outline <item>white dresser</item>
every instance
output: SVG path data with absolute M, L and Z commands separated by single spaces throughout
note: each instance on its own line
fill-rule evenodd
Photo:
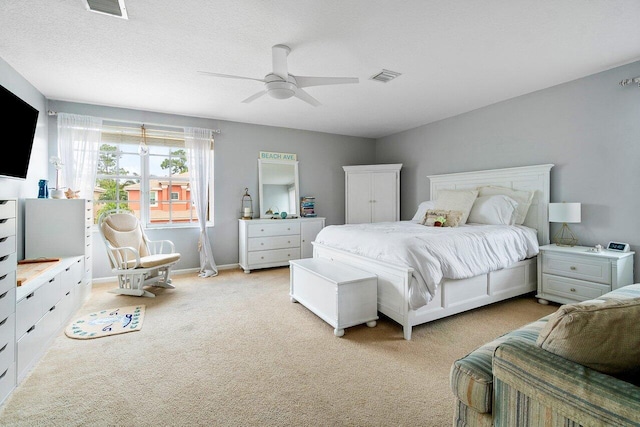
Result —
M 313 218 L 281 219 L 265 219 L 239 220 L 239 265 L 247 273 L 254 269 L 266 268 L 289 265 L 289 261 L 304 258 L 309 258 L 313 256 L 313 250 L 312 243 L 319 232 L 325 225 L 325 218 L 317 217 Z
M 17 264 L 16 243 L 17 227 L 16 223 L 17 215 L 17 200 L 0 200 L 0 403 L 2 403 L 15 387 L 16 381 L 15 346 L 16 341 L 15 322 L 16 300 L 16 276 Z
M 400 171 L 403 164 L 382 164 L 378 165 L 343 166 L 345 173 L 345 220 L 346 224 L 359 223 L 366 223 L 392 221 L 398 221 L 400 217 Z
M 82 256 L 83 273 L 78 289 L 80 304 L 90 297 L 92 276 L 92 242 L 93 208 L 91 201 L 84 199 L 25 199 L 25 258 L 30 259 L 42 257 L 69 257 Z
M 562 304 L 567 304 L 596 298 L 613 290 L 633 283 L 634 259 L 634 252 L 620 252 L 605 250 L 598 252 L 591 252 L 589 247 L 580 246 L 568 247 L 553 245 L 540 246 L 540 252 L 537 258 L 538 266 L 538 282 L 537 297 L 540 303 L 545 304 L 552 301 Z

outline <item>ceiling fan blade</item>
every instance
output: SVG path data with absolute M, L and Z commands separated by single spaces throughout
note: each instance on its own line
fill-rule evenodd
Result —
M 272 57 L 273 73 L 281 77 L 286 82 L 288 78 L 287 57 L 290 52 L 290 47 L 283 45 L 279 44 L 272 47 Z
M 295 91 L 295 92 L 294 96 L 310 104 L 315 107 L 321 105 L 319 101 L 318 101 L 310 95 L 305 91 L 299 88 Z
M 210 75 L 210 76 L 227 78 L 242 79 L 259 81 L 264 83 L 266 81 L 263 79 L 259 79 L 248 77 L 239 76 L 216 73 L 203 71 L 198 71 L 198 73 L 206 75 Z
M 321 77 L 299 76 L 294 76 L 296 80 L 298 88 L 301 88 L 315 86 L 326 85 L 347 84 L 358 83 L 360 79 L 353 77 Z
M 249 103 L 262 96 L 266 94 L 267 92 L 268 91 L 264 90 L 253 95 L 242 101 L 242 103 Z

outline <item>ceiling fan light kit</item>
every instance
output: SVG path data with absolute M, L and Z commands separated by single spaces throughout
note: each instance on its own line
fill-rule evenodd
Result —
M 287 57 L 291 51 L 287 45 L 277 44 L 272 47 L 272 72 L 268 74 L 262 79 L 208 72 L 201 71 L 199 73 L 217 77 L 241 79 L 258 81 L 264 83 L 265 89 L 249 97 L 242 101 L 244 103 L 249 103 L 267 94 L 276 99 L 287 99 L 292 97 L 296 97 L 313 106 L 322 105 L 317 100 L 301 88 L 307 87 L 324 85 L 347 84 L 358 83 L 360 79 L 353 77 L 322 77 L 296 76 L 289 74 L 287 64 Z

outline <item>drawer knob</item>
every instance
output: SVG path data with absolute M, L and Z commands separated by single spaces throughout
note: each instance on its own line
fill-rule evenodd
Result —
M 261 229 L 262 233 L 264 230 L 265 229 Z
M 265 243 L 261 243 L 262 247 L 264 244 Z
M 289 226 L 287 229 L 288 230 L 290 230 Z
M 571 266 L 570 269 L 572 270 L 576 270 L 576 267 L 575 266 Z
M 572 292 L 576 292 L 576 289 L 574 288 L 570 288 L 571 293 Z
M 264 259 L 263 255 L 261 258 L 262 259 Z

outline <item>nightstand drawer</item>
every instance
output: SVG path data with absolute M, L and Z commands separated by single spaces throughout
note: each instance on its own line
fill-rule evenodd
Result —
M 610 261 L 597 259 L 593 257 L 588 258 L 577 255 L 568 255 L 544 252 L 543 255 L 543 273 L 558 275 L 577 279 L 581 279 L 611 285 L 611 265 Z
M 542 279 L 542 292 L 545 294 L 554 295 L 573 300 L 582 301 L 596 298 L 612 290 L 610 286 L 563 277 L 556 276 L 547 274 L 543 274 Z

